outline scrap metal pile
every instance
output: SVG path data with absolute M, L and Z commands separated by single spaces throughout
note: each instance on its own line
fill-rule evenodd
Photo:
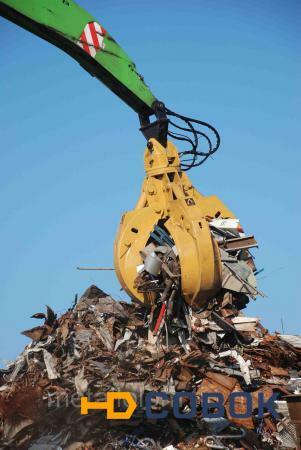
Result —
M 168 345 L 169 336 L 177 336 L 185 351 L 189 352 L 188 340 L 192 338 L 192 330 L 195 319 L 192 315 L 192 310 L 184 301 L 181 294 L 181 272 L 178 252 L 173 240 L 164 227 L 164 224 L 157 224 L 150 236 L 147 245 L 140 253 L 143 263 L 137 267 L 138 275 L 135 282 L 138 292 L 144 293 L 152 305 L 149 318 L 150 331 L 153 335 L 154 342 L 160 341 L 165 333 L 165 344 Z M 205 319 L 216 312 L 212 311 L 222 306 L 221 314 L 223 318 L 232 317 L 249 302 L 249 296 L 255 299 L 258 295 L 265 296 L 257 289 L 255 276 L 257 271 L 250 249 L 258 246 L 254 236 L 246 236 L 241 227 L 238 219 L 217 219 L 210 219 L 209 225 L 211 230 L 212 239 L 218 243 L 222 266 L 222 291 L 219 296 L 213 296 L 209 303 L 205 303 L 202 319 Z M 226 322 L 216 316 L 222 330 L 229 329 Z M 205 338 L 210 340 L 210 334 Z
M 255 298 L 259 294 L 255 279 L 256 268 L 249 249 L 257 244 L 252 236 L 246 237 L 227 222 L 220 223 L 217 218 L 211 225 L 212 231 L 219 243 L 223 266 L 223 287 L 202 310 L 194 311 L 182 301 L 180 294 L 180 281 L 176 247 L 162 228 L 155 228 L 153 238 L 141 252 L 143 264 L 138 268 L 137 287 L 151 297 L 149 306 L 134 302 L 118 302 L 95 286 L 91 286 L 67 312 L 58 318 L 49 306 L 46 313 L 35 313 L 32 318 L 44 320 L 43 324 L 22 332 L 32 340 L 17 359 L 0 372 L 0 448 L 41 450 L 112 449 L 122 448 L 177 449 L 274 449 L 297 448 L 300 430 L 288 408 L 301 392 L 301 338 L 269 333 L 256 318 L 243 316 L 242 312 L 251 297 Z M 91 411 L 81 416 L 80 399 L 84 395 L 91 401 L 104 401 L 108 391 L 128 391 L 134 394 L 138 406 L 130 420 L 106 420 L 105 411 Z M 196 415 L 191 419 L 175 419 L 172 410 L 173 395 L 183 391 L 195 392 L 197 400 Z M 232 392 L 249 392 L 252 397 L 252 415 L 246 418 L 231 417 L 229 402 Z M 202 393 L 222 393 L 224 401 L 225 416 L 217 418 L 205 418 L 202 409 Z M 145 412 L 145 395 L 149 392 L 163 392 L 168 394 L 168 400 L 154 399 L 151 411 L 159 413 L 166 409 L 168 416 L 164 419 L 147 419 Z M 280 393 L 276 408 L 280 414 L 277 419 L 267 410 L 259 418 L 258 409 L 258 393 L 266 400 L 275 392 Z M 234 411 L 243 413 L 247 407 L 244 397 L 236 397 Z M 184 398 L 180 409 L 185 415 L 191 408 L 189 400 Z

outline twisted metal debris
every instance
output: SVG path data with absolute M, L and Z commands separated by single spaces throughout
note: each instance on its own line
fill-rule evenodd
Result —
M 297 341 L 277 334 L 269 334 L 257 319 L 243 316 L 240 309 L 245 306 L 240 297 L 224 291 L 211 302 L 205 311 L 191 313 L 191 333 L 184 346 L 174 335 L 155 341 L 149 327 L 149 310 L 137 303 L 117 302 L 95 286 L 91 286 L 74 306 L 58 318 L 48 306 L 46 314 L 38 313 L 32 317 L 44 320 L 44 324 L 22 332 L 33 340 L 18 358 L 0 373 L 1 449 L 67 449 L 140 448 L 145 439 L 149 439 L 147 448 L 175 448 L 179 449 L 202 448 L 243 448 L 250 449 L 297 448 L 297 436 L 287 408 L 286 396 L 300 392 L 301 351 Z M 220 392 L 224 394 L 226 417 L 218 419 L 203 419 L 199 401 L 196 418 L 192 420 L 176 420 L 170 413 L 166 420 L 146 420 L 142 406 L 137 409 L 130 421 L 107 421 L 103 412 L 98 411 L 80 415 L 79 398 L 84 394 L 95 400 L 104 400 L 106 391 L 129 391 L 135 394 L 139 404 L 143 405 L 143 398 L 147 392 L 158 391 L 173 394 L 178 391 L 193 391 L 199 396 L 204 392 Z M 260 391 L 267 397 L 274 392 L 281 394 L 277 406 L 281 417 L 276 420 L 268 413 L 258 420 L 255 400 L 252 417 L 245 419 L 236 419 L 230 416 L 227 399 L 232 391 L 248 391 L 255 397 Z M 153 405 L 153 411 L 170 410 L 171 404 L 157 401 Z M 243 410 L 245 405 L 241 399 L 237 399 L 236 410 Z M 183 411 L 189 409 L 189 403 L 183 403 Z

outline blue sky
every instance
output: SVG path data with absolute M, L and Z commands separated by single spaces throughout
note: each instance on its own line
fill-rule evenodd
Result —
M 164 1 L 152 0 L 151 4 L 138 1 L 82 1 L 81 5 L 97 17 L 133 59 L 157 98 L 162 99 L 170 109 L 211 122 L 219 129 L 222 137 L 221 150 L 202 167 L 190 172 L 193 183 L 204 194 L 216 194 L 237 214 L 247 233 L 254 234 L 261 246 L 256 253 L 257 266 L 265 269 L 261 276 L 260 287 L 269 297 L 251 303 L 245 313 L 258 316 L 270 331 L 281 330 L 281 316 L 287 333 L 300 333 L 300 246 L 298 229 L 300 225 L 300 153 L 299 134 L 301 113 L 300 100 L 300 2 L 279 0 L 210 0 Z M 0 160 L 0 361 L 15 358 L 28 340 L 18 332 L 38 324 L 28 317 L 48 304 L 61 314 L 70 306 L 76 293 L 80 294 L 93 282 L 117 298 L 125 299 L 112 272 L 78 272 L 76 266 L 113 266 L 113 242 L 122 212 L 132 208 L 137 200 L 143 178 L 143 153 L 145 142 L 139 132 L 137 115 L 67 55 L 31 34 L 2 19 L 0 23 L 1 53 L 0 87 L 1 97 L 0 121 L 1 137 Z

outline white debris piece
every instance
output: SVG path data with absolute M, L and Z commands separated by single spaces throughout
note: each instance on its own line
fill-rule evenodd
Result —
M 84 394 L 87 390 L 88 386 L 88 382 L 84 377 L 84 367 L 81 368 L 75 377 L 74 381 L 75 385 L 78 395 L 80 395 Z
M 234 317 L 232 318 L 232 322 L 236 330 L 241 331 L 251 332 L 255 331 L 257 324 L 258 326 L 259 318 L 253 317 L 237 316 L 239 317 Z
M 229 350 L 224 352 L 219 353 L 219 357 L 222 358 L 229 356 L 233 357 L 236 360 L 240 367 L 240 370 L 247 385 L 251 384 L 251 378 L 249 368 L 251 365 L 251 361 L 249 360 L 245 361 L 243 357 L 236 352 L 238 351 L 233 350 Z
M 133 332 L 131 331 L 132 330 L 126 329 L 124 334 L 122 338 L 121 338 L 116 341 L 114 351 L 116 351 L 120 345 L 127 341 L 131 338 Z
M 136 268 L 137 273 L 141 273 L 144 269 L 144 264 L 139 264 L 141 265 L 137 265 Z
M 44 362 L 46 367 L 48 378 L 51 380 L 56 379 L 59 377 L 59 373 L 56 370 L 56 358 L 53 357 L 47 350 L 43 349 L 43 354 Z
M 209 223 L 214 227 L 219 229 L 222 231 L 227 232 L 233 235 L 233 237 L 245 237 L 245 233 L 244 233 L 239 221 L 239 219 L 214 219 Z

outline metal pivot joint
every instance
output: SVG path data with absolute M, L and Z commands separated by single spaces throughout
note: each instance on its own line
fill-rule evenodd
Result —
M 139 115 L 139 118 L 141 126 L 140 130 L 143 134 L 146 139 L 148 140 L 152 138 L 156 139 L 163 147 L 166 147 L 167 143 L 168 121 L 166 113 L 166 109 L 164 103 L 156 100 L 152 105 L 152 108 L 154 112 L 156 119 L 155 121 L 151 123 L 149 116 L 145 116 Z

